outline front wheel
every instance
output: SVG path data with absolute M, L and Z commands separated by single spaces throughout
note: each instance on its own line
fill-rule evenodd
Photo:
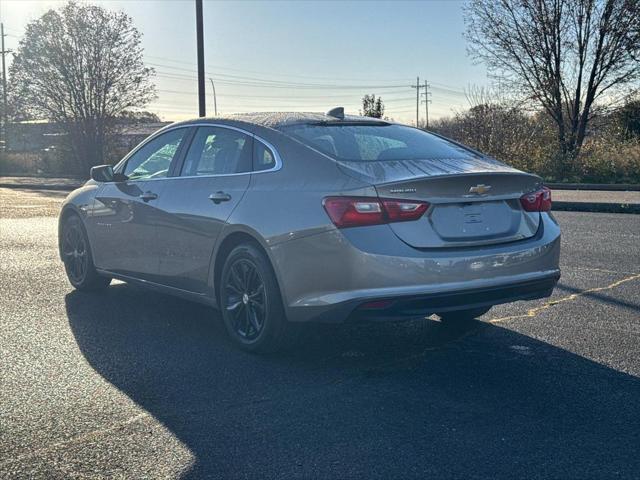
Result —
M 267 353 L 276 351 L 292 344 L 296 336 L 294 332 L 297 326 L 287 321 L 276 277 L 266 255 L 252 244 L 246 243 L 238 246 L 231 251 L 224 264 L 219 286 L 220 306 L 225 326 L 231 338 L 245 350 L 258 353 Z
M 470 321 L 478 317 L 487 313 L 492 307 L 490 306 L 488 307 L 483 307 L 472 309 L 451 311 L 445 312 L 438 314 L 442 322 L 448 323 L 463 322 Z
M 90 245 L 82 221 L 75 215 L 71 215 L 65 222 L 62 229 L 62 255 L 66 273 L 69 280 L 73 287 L 82 291 L 93 291 L 105 288 L 110 284 L 111 278 L 101 276 L 97 273 L 93 262 Z

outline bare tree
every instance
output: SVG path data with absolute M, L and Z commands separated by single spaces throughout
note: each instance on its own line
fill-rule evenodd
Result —
M 87 172 L 89 166 L 104 162 L 104 149 L 116 118 L 128 109 L 143 107 L 155 96 L 155 88 L 150 81 L 153 70 L 145 67 L 142 58 L 141 35 L 127 15 L 121 12 L 112 12 L 97 6 L 70 1 L 58 11 L 52 10 L 27 25 L 25 34 L 18 47 L 11 69 L 11 81 L 16 104 L 23 109 L 22 115 L 32 118 L 45 118 L 63 125 L 69 136 L 70 144 L 79 164 Z
M 465 10 L 466 36 L 470 43 L 469 50 L 476 59 L 484 61 L 493 73 L 510 82 L 530 100 L 544 108 L 556 125 L 559 150 L 563 157 L 577 154 L 582 146 L 596 103 L 632 84 L 640 77 L 640 0 L 471 0 Z

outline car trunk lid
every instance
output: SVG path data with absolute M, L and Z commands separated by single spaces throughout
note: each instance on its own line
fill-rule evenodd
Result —
M 471 158 L 463 161 L 430 160 L 426 162 L 415 161 L 373 162 L 340 162 L 343 169 L 350 174 L 373 183 L 380 198 L 385 198 L 426 201 L 431 205 L 429 209 L 418 221 L 391 223 L 390 227 L 398 237 L 411 246 L 418 248 L 439 248 L 487 245 L 521 240 L 534 236 L 538 229 L 540 220 L 539 212 L 524 212 L 519 198 L 526 193 L 536 190 L 542 184 L 539 177 L 521 172 L 491 159 L 481 158 Z

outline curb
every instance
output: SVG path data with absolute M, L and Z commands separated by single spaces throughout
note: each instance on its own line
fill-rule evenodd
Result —
M 552 190 L 586 190 L 609 191 L 640 191 L 640 184 L 610 184 L 566 183 L 543 183 Z
M 577 202 L 553 201 L 552 206 L 552 211 L 592 212 L 603 213 L 617 213 L 640 214 L 640 204 L 607 203 L 589 202 Z
M 24 184 L 8 183 L 0 183 L 0 188 L 26 189 L 43 190 L 72 191 L 82 186 L 82 184 L 71 185 L 53 184 L 46 184 L 38 183 L 30 184 L 22 183 Z

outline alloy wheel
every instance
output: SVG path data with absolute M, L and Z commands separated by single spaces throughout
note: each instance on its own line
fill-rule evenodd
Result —
M 64 261 L 67 268 L 67 272 L 74 283 L 81 283 L 84 279 L 86 275 L 88 266 L 88 253 L 86 241 L 83 233 L 78 225 L 72 224 L 66 228 L 64 236 L 63 249 Z
M 231 319 L 231 323 L 236 334 L 245 341 L 253 341 L 258 337 L 264 328 L 267 311 L 267 306 L 264 283 L 256 266 L 252 261 L 243 258 L 235 261 L 229 269 L 224 286 L 224 306 Z

